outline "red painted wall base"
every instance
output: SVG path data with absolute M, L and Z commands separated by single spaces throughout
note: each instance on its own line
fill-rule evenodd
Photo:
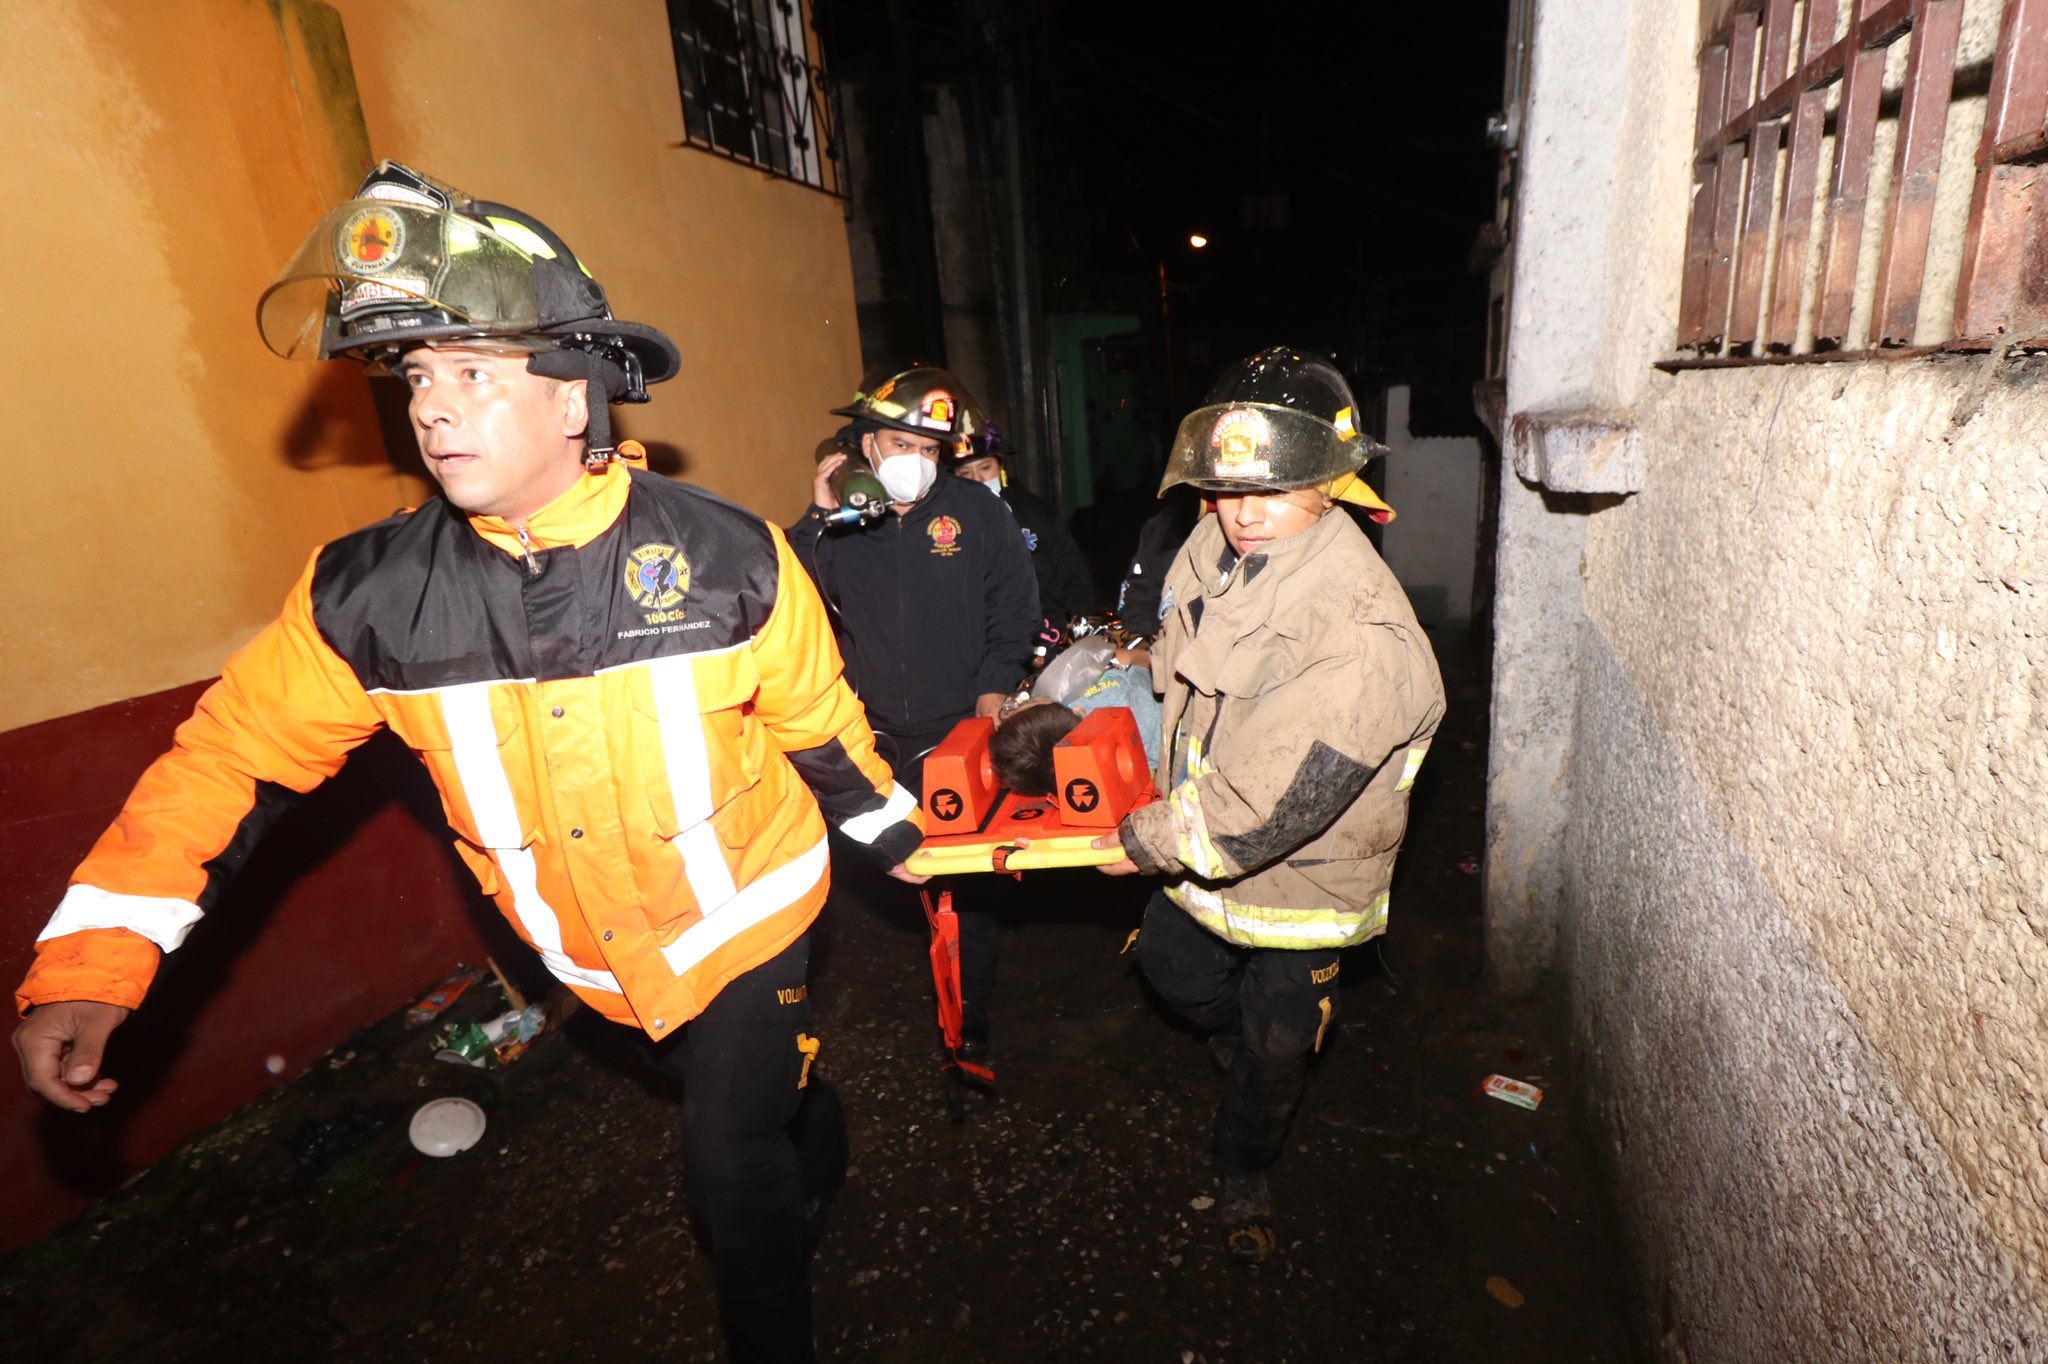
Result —
M 216 909 L 164 963 L 150 998 L 113 1037 L 105 1070 L 122 1084 L 111 1105 L 88 1116 L 59 1113 L 11 1081 L 0 1082 L 0 1251 L 32 1241 L 195 1133 L 304 1067 L 351 1032 L 414 998 L 461 960 L 477 964 L 488 950 L 511 970 L 521 950 L 450 850 L 437 798 L 414 757 L 386 734 L 359 749 L 341 775 L 298 803 L 272 830 Z M 61 897 L 67 878 L 204 688 L 196 684 L 0 734 L 0 974 L 10 995 L 29 965 L 34 938 Z M 281 1077 L 265 1069 L 272 1056 L 284 1060 Z M 0 1065 L 16 1065 L 10 1048 Z

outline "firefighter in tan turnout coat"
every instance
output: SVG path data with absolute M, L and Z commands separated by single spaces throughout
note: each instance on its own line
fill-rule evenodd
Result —
M 1275 347 L 1236 366 L 1181 425 L 1161 490 L 1186 482 L 1212 494 L 1216 509 L 1199 523 L 1168 571 L 1152 676 L 1164 698 L 1160 801 L 1131 813 L 1117 831 L 1128 860 L 1104 870 L 1169 877 L 1147 906 L 1139 946 L 1144 976 L 1163 999 L 1208 1038 L 1226 1076 L 1212 1141 L 1225 1192 L 1221 1206 L 1231 1253 L 1245 1261 L 1263 1260 L 1275 1244 L 1264 1172 L 1275 1160 L 1336 1006 L 1339 951 L 1386 931 L 1392 868 L 1405 831 L 1410 790 L 1445 707 L 1432 650 L 1401 587 L 1349 515 L 1327 513 L 1342 500 L 1385 522 L 1393 513 L 1356 474 L 1378 447 L 1360 433 L 1349 385 L 1329 363 Z

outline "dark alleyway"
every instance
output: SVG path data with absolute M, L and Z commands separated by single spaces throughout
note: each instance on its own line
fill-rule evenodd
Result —
M 1346 956 L 1344 1009 L 1275 1178 L 1283 1251 L 1256 1271 L 1229 1263 L 1216 1233 L 1205 1149 L 1215 1081 L 1206 1050 L 1147 1003 L 1124 945 L 1143 891 L 1087 872 L 1046 874 L 1008 888 L 996 1025 L 1001 1098 L 970 1094 L 956 1124 L 933 1059 L 922 920 L 893 884 L 846 877 L 823 927 L 812 983 L 827 1073 L 847 1101 L 855 1165 L 813 1266 L 820 1351 L 826 1358 L 893 1361 L 1192 1360 L 1632 1360 L 1614 1250 L 1561 1057 L 1539 1009 L 1502 1006 L 1479 982 L 1478 893 L 1487 704 L 1481 652 L 1461 637 L 1438 640 L 1452 709 L 1417 792 L 1388 938 Z M 390 1020 L 168 1159 L 61 1232 L 0 1266 L 0 1325 L 13 1358 L 133 1363 L 194 1359 L 715 1359 L 718 1338 L 707 1263 L 685 1224 L 674 1164 L 677 1114 L 607 1027 L 583 1016 L 504 1072 L 470 1072 L 430 1060 L 427 1037 Z M 422 1162 L 405 1141 L 405 1117 L 434 1094 L 469 1094 L 491 1115 L 482 1145 L 454 1159 Z M 1535 1114 L 1472 1093 L 1490 1071 L 1550 1087 Z M 483 989 L 459 1008 L 487 1013 Z

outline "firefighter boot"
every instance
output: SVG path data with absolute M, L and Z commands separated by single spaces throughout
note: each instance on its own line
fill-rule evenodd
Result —
M 1277 1244 L 1270 1193 L 1263 1171 L 1245 1174 L 1226 1172 L 1223 1177 L 1223 1190 L 1219 1211 L 1224 1225 L 1227 1249 L 1234 1260 L 1249 1265 L 1260 1264 L 1271 1255 Z

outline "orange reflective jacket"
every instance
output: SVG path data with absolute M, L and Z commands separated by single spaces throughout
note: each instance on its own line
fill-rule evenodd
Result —
M 234 656 L 75 874 L 16 999 L 20 1008 L 72 998 L 138 1005 L 164 951 L 178 947 L 290 792 L 305 792 L 339 769 L 352 748 L 387 725 L 421 756 L 440 791 L 458 851 L 507 918 L 555 974 L 606 1016 L 662 1038 L 702 1010 L 728 980 L 781 952 L 817 917 L 828 887 L 825 817 L 892 865 L 921 837 L 915 799 L 894 784 L 849 686 L 820 599 L 778 529 L 691 486 L 619 467 L 587 476 L 517 531 L 492 517 L 466 517 L 440 498 L 321 548 L 274 623 Z

